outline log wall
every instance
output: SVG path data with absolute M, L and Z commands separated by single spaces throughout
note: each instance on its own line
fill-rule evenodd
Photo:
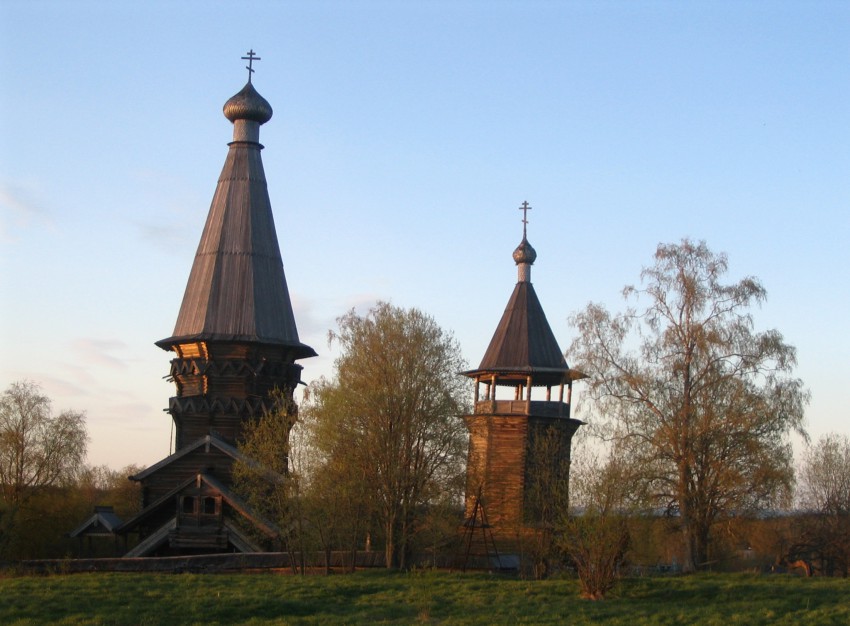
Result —
M 295 356 L 289 347 L 270 345 L 216 342 L 193 342 L 172 346 L 178 357 L 171 361 L 170 377 L 176 385 L 177 395 L 170 399 L 168 410 L 175 422 L 177 450 L 210 433 L 214 433 L 227 442 L 235 445 L 241 437 L 243 421 L 260 417 L 273 407 L 268 395 L 276 388 L 283 390 L 294 388 L 299 381 L 302 368 L 293 362 Z
M 476 404 L 476 414 L 464 416 L 469 433 L 469 440 L 466 501 L 466 519 L 471 518 L 479 493 L 494 539 L 502 550 L 517 551 L 534 533 L 537 511 L 528 500 L 527 487 L 540 471 L 550 472 L 555 482 L 561 481 L 561 501 L 567 500 L 571 439 L 581 422 L 564 417 L 569 415 L 569 405 L 559 402 L 531 402 L 532 414 L 526 412 L 530 405 L 525 401 L 501 401 L 483 401 Z M 552 431 L 555 440 L 545 451 L 546 459 L 537 458 L 535 439 Z

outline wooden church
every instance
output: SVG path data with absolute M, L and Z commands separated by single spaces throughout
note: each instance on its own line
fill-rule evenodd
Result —
M 170 377 L 177 389 L 167 408 L 175 426 L 175 453 L 130 478 L 141 483 L 142 511 L 117 529 L 118 533 L 138 539 L 126 556 L 145 556 L 260 551 L 257 536 L 275 540 L 279 530 L 258 515 L 232 491 L 232 472 L 235 461 L 247 461 L 237 447 L 245 424 L 272 408 L 271 392 L 278 388 L 291 402 L 293 390 L 300 381 L 302 367 L 295 361 L 316 355 L 313 349 L 299 341 L 276 232 L 261 156 L 260 127 L 272 118 L 272 107 L 254 88 L 251 78 L 253 61 L 258 59 L 251 50 L 247 55 L 249 75 L 247 85 L 224 104 L 223 114 L 233 125 L 233 135 L 192 267 L 173 334 L 155 344 L 172 354 Z
M 473 532 L 480 531 L 494 543 L 497 554 L 517 554 L 545 520 L 546 501 L 556 497 L 554 488 L 558 489 L 562 505 L 567 496 L 571 442 L 573 435 L 583 422 L 570 417 L 572 383 L 586 375 L 569 368 L 549 324 L 531 281 L 531 268 L 538 255 L 527 239 L 527 211 L 531 208 L 526 201 L 520 208 L 523 212 L 523 239 L 512 255 L 518 270 L 518 280 L 479 367 L 463 373 L 474 380 L 474 412 L 464 417 L 469 433 L 469 443 L 466 498 L 466 528 L 471 541 Z
M 223 113 L 233 125 L 233 135 L 193 263 L 173 333 L 155 344 L 172 355 L 170 377 L 176 390 L 167 407 L 176 433 L 174 453 L 130 478 L 141 485 L 143 510 L 111 531 L 133 541 L 126 557 L 181 555 L 260 551 L 275 543 L 281 531 L 250 508 L 232 489 L 234 463 L 251 461 L 237 448 L 246 424 L 274 408 L 273 391 L 279 390 L 292 407 L 293 390 L 301 381 L 301 359 L 317 355 L 312 348 L 300 342 L 287 286 L 261 156 L 260 127 L 272 118 L 272 108 L 252 85 L 254 52 L 248 52 L 248 83 L 224 104 Z M 466 503 L 467 528 L 486 530 L 502 553 L 518 552 L 523 539 L 537 532 L 542 521 L 541 500 L 548 497 L 542 477 L 563 485 L 568 479 L 571 439 L 582 422 L 570 417 L 572 382 L 585 376 L 568 367 L 531 282 L 531 269 L 537 254 L 527 240 L 527 203 L 523 203 L 523 239 L 513 254 L 519 278 L 479 368 L 463 373 L 475 381 L 474 413 L 464 416 L 469 433 Z

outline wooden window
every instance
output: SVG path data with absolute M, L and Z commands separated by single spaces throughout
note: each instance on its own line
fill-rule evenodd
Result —
M 215 497 L 208 496 L 203 498 L 203 513 L 206 515 L 214 515 L 218 514 L 219 508 L 219 499 Z
M 196 510 L 197 498 L 193 496 L 182 496 L 181 508 L 183 514 L 195 514 Z

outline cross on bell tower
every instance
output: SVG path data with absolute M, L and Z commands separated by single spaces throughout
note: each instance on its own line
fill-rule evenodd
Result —
M 246 54 L 248 55 L 240 58 L 243 60 L 249 60 L 249 65 L 245 67 L 247 68 L 249 73 L 248 76 L 248 82 L 251 82 L 252 75 L 255 71 L 252 66 L 254 61 L 258 61 L 262 59 L 256 55 L 252 49 Z
M 523 239 L 527 238 L 526 237 L 526 228 L 528 223 L 527 216 L 527 211 L 533 209 L 525 200 L 518 209 L 523 211 L 523 220 L 522 218 L 523 226 Z

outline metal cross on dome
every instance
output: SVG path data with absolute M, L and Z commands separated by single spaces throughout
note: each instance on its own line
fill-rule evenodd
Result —
M 247 54 L 248 56 L 241 57 L 242 60 L 249 60 L 249 65 L 245 67 L 249 72 L 249 82 L 251 82 L 251 78 L 254 71 L 252 67 L 253 61 L 258 61 L 262 59 L 257 56 L 251 48 Z
M 523 211 L 523 238 L 526 238 L 526 228 L 528 223 L 527 216 L 527 211 L 533 208 L 525 200 L 519 208 L 519 209 Z

